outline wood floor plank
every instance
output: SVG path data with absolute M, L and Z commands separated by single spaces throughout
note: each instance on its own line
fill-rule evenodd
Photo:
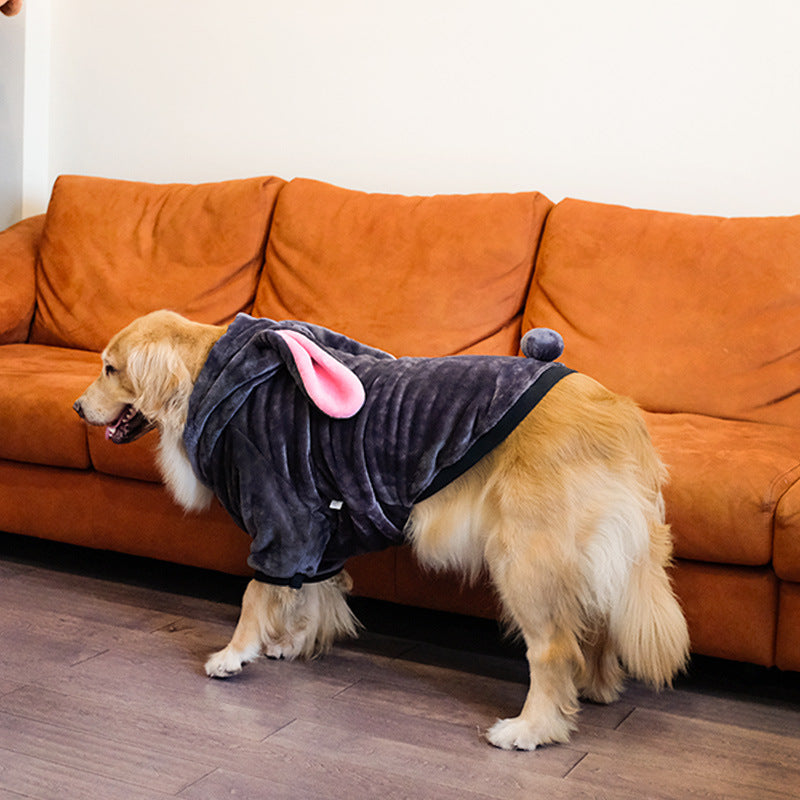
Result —
M 494 723 L 497 718 L 514 714 L 518 708 L 516 703 L 492 703 L 484 697 L 465 698 L 463 702 L 459 702 L 452 693 L 431 688 L 423 684 L 409 685 L 402 688 L 393 683 L 375 679 L 366 679 L 356 683 L 338 695 L 337 700 L 342 703 L 355 701 L 373 708 L 375 713 L 382 716 L 391 714 L 393 709 L 400 708 L 403 712 L 423 719 L 454 723 L 463 726 L 474 725 L 482 730 Z
M 0 750 L 0 789 L 38 800 L 99 800 L 153 800 L 175 796 L 150 789 L 143 789 L 134 785 L 106 778 L 79 768 L 67 767 L 45 760 L 5 750 Z
M 655 749 L 661 742 L 666 750 L 680 748 L 673 761 L 665 761 L 665 767 L 680 765 L 680 769 L 747 785 L 788 793 L 800 790 L 800 749 L 796 738 L 747 729 L 736 725 L 709 722 L 647 709 L 636 709 L 618 729 L 619 733 L 648 743 L 648 748 Z
M 800 704 L 794 700 L 773 701 L 744 696 L 730 697 L 716 691 L 705 689 L 701 691 L 693 688 L 683 688 L 673 691 L 653 692 L 632 680 L 625 697 L 639 707 L 666 711 L 673 714 L 714 722 L 732 723 L 766 732 L 800 737 Z M 797 686 L 800 691 L 800 679 Z M 800 696 L 796 690 L 794 696 Z
M 0 582 L 29 572 L 33 569 L 27 565 L 14 563 L 8 561 L 0 561 Z
M 41 587 L 44 592 L 54 591 L 75 597 L 92 597 L 95 601 L 141 609 L 151 612 L 167 612 L 182 616 L 193 615 L 199 618 L 217 619 L 222 612 L 235 623 L 238 611 L 238 605 L 191 595 L 184 595 L 171 591 L 168 583 L 161 589 L 117 579 L 113 576 L 105 577 L 78 573 L 66 570 L 62 571 L 28 565 L 23 567 L 29 585 Z M 160 566 L 158 562 L 142 561 L 144 565 Z
M 206 675 L 203 666 L 206 654 L 201 658 L 183 656 L 171 647 L 165 647 L 156 655 L 139 649 L 117 648 L 104 653 L 74 668 L 75 680 L 83 684 L 94 682 L 123 690 L 126 684 L 145 692 L 160 696 L 172 692 L 177 698 L 186 695 L 193 697 L 200 695 L 247 708 L 272 705 L 276 710 L 286 704 L 291 705 L 299 696 L 331 698 L 350 686 L 349 682 L 305 670 L 302 663 L 277 662 L 264 659 L 257 663 L 247 666 L 241 674 L 227 679 L 212 679 Z
M 86 730 L 99 729 L 134 742 L 143 737 L 155 747 L 172 747 L 177 754 L 192 758 L 197 751 L 212 759 L 220 748 L 244 749 L 295 718 L 299 712 L 334 696 L 341 686 L 295 678 L 288 683 L 266 681 L 257 675 L 233 681 L 212 680 L 201 674 L 193 674 L 186 664 L 149 683 L 147 674 L 159 672 L 164 667 L 156 660 L 134 654 L 114 652 L 102 655 L 102 663 L 86 662 L 71 670 L 35 668 L 36 684 L 0 697 L 0 710 L 44 721 L 55 719 L 61 725 Z
M 482 748 L 488 746 L 484 737 L 485 731 L 473 720 L 468 722 L 440 719 L 423 718 L 400 705 L 396 706 L 389 713 L 383 703 L 376 706 L 366 700 L 348 696 L 339 696 L 326 703 L 307 704 L 295 708 L 297 718 L 323 726 L 329 726 L 380 737 L 390 740 L 418 745 L 461 755 L 465 749 L 477 745 Z
M 42 611 L 32 615 L 27 609 L 11 608 L 4 608 L 0 622 L 0 638 L 10 646 L 25 652 L 42 642 L 59 647 L 80 645 L 80 649 L 86 652 L 88 656 L 76 658 L 71 664 L 104 652 L 113 647 L 126 644 L 130 646 L 137 641 L 147 643 L 148 632 L 119 626 L 111 622 L 90 621 L 67 612 L 54 611 Z
M 324 792 L 326 787 L 318 785 L 317 792 L 308 787 L 308 773 L 301 773 L 299 781 L 295 781 L 292 776 L 282 777 L 278 775 L 271 775 L 267 777 L 257 777 L 226 769 L 218 769 L 199 781 L 183 790 L 179 796 L 187 800 L 218 800 L 224 797 L 259 798 L 270 798 L 270 800 L 296 800 L 301 797 L 311 800 L 323 800 L 331 796 Z
M 4 677 L 0 673 L 0 696 L 15 691 L 20 688 L 24 684 Z
M 273 713 L 269 708 L 254 708 L 249 710 L 217 704 L 201 707 L 181 703 L 145 702 L 140 698 L 129 700 L 100 695 L 94 700 L 87 697 L 75 697 L 34 687 L 25 687 L 0 699 L 0 711 L 23 719 L 52 724 L 68 730 L 104 736 L 119 742 L 143 746 L 153 750 L 170 753 L 189 760 L 215 764 L 222 753 L 232 749 L 248 749 L 290 721 Z
M 223 797 L 264 798 L 271 800 L 330 800 L 335 797 L 350 800 L 408 800 L 412 798 L 435 798 L 439 800 L 491 800 L 490 796 L 483 795 L 470 790 L 453 790 L 415 778 L 400 778 L 383 774 L 380 769 L 355 770 L 349 763 L 324 761 L 309 764 L 308 760 L 294 757 L 289 753 L 282 753 L 271 760 L 268 776 L 259 777 L 223 768 L 216 771 L 180 793 L 179 797 L 189 800 L 218 800 Z
M 567 783 L 577 780 L 585 784 L 600 786 L 605 790 L 637 790 L 650 800 L 691 800 L 695 798 L 706 800 L 786 800 L 797 797 L 796 790 L 789 794 L 758 786 L 745 785 L 713 775 L 685 771 L 677 764 L 667 769 L 637 760 L 626 760 L 620 753 L 615 758 L 590 752 L 567 777 Z
M 24 627 L 3 629 L 0 634 L 4 646 L 0 650 L 0 674 L 12 679 L 25 676 L 30 671 L 31 665 L 44 666 L 48 665 L 69 666 L 85 661 L 105 651 L 105 646 L 98 647 L 86 642 L 80 637 L 74 638 L 56 639 L 37 630 L 35 620 L 29 619 Z
M 654 711 L 637 709 L 616 731 L 599 730 L 590 726 L 581 727 L 573 736 L 569 746 L 585 749 L 588 753 L 626 765 L 625 770 L 638 779 L 648 773 L 680 776 L 680 781 L 692 786 L 712 785 L 715 780 L 722 786 L 738 786 L 745 797 L 752 793 L 792 794 L 800 783 L 797 739 L 785 739 L 756 731 L 737 730 L 733 727 Z M 586 765 L 582 761 L 569 777 L 581 776 L 586 780 Z M 675 778 L 665 784 L 676 791 Z
M 459 659 L 464 660 L 464 654 L 427 645 L 405 655 L 403 659 L 397 659 L 391 670 L 373 676 L 382 683 L 396 681 L 391 675 L 402 674 L 408 686 L 408 679 L 418 679 L 417 686 L 432 686 L 444 696 L 451 694 L 455 697 L 482 698 L 488 707 L 497 706 L 496 716 L 512 714 L 516 714 L 522 706 L 527 694 L 529 684 L 527 662 L 522 658 L 517 659 L 503 658 L 481 654 L 477 656 L 477 670 L 474 656 L 470 656 L 470 666 L 468 670 L 458 668 Z M 624 696 L 618 701 L 610 704 L 582 703 L 578 721 L 597 726 L 615 728 L 635 708 Z M 425 654 L 426 662 L 419 662 L 420 652 Z
M 484 730 L 498 719 L 517 715 L 521 709 L 527 693 L 528 686 L 504 681 L 496 681 L 469 675 L 454 680 L 451 671 L 444 671 L 437 678 L 434 670 L 422 675 L 416 669 L 406 674 L 403 682 L 397 680 L 398 673 L 387 673 L 358 681 L 337 696 L 337 701 L 343 702 L 356 701 L 371 705 L 377 714 L 388 715 L 398 708 L 407 714 L 417 715 L 426 719 L 444 721 Z M 634 708 L 622 700 L 606 706 L 588 703 L 582 704 L 577 720 L 578 725 L 587 724 L 614 729 Z
M 209 771 L 205 766 L 169 755 L 167 751 L 121 742 L 105 732 L 86 732 L 0 713 L 0 749 L 44 760 L 66 767 L 84 770 L 96 775 L 167 793 L 176 793 L 189 784 L 201 779 Z
M 739 723 L 719 722 L 710 722 L 704 719 L 692 718 L 666 711 L 657 711 L 647 708 L 637 708 L 617 729 L 629 735 L 646 737 L 649 741 L 685 741 L 688 733 L 703 746 L 712 746 L 734 757 L 746 756 L 756 750 L 767 752 L 785 768 L 800 770 L 800 748 L 797 741 L 800 736 L 800 713 L 796 718 L 796 724 L 782 733 L 765 732 Z M 697 746 L 693 743 L 687 746 Z
M 318 754 L 353 768 L 366 768 L 376 765 L 385 773 L 408 779 L 423 779 L 432 785 L 460 793 L 474 792 L 494 798 L 545 796 L 552 799 L 595 797 L 591 788 L 577 783 L 569 787 L 560 777 L 584 756 L 568 748 L 546 748 L 537 753 L 500 751 L 484 743 L 464 748 L 457 758 L 451 753 L 338 729 L 298 720 L 270 737 L 268 743 L 306 752 L 311 748 Z M 631 799 L 636 796 L 625 791 L 610 796 Z
M 167 624 L 180 614 L 160 610 L 145 606 L 140 590 L 138 604 L 122 598 L 130 597 L 131 587 L 124 587 L 124 591 L 115 593 L 111 588 L 114 583 L 56 572 L 46 572 L 42 570 L 33 570 L 26 574 L 16 576 L 0 582 L 0 608 L 25 608 L 30 611 L 60 612 L 92 622 L 108 622 L 122 628 L 131 628 L 139 630 L 153 630 Z M 117 600 L 108 596 L 118 594 Z
M 453 763 L 461 772 L 467 772 L 476 765 L 506 770 L 512 764 L 533 768 L 539 773 L 551 776 L 563 776 L 578 762 L 584 753 L 571 747 L 542 748 L 532 759 L 517 759 L 491 746 L 485 738 L 485 732 L 476 726 L 462 726 L 440 721 L 421 720 L 404 714 L 399 708 L 392 715 L 378 714 L 368 707 L 345 703 L 336 703 L 336 717 L 310 714 L 303 715 L 290 725 L 281 729 L 266 740 L 271 743 L 281 743 L 288 739 L 295 745 L 312 735 L 308 732 L 326 730 L 333 742 L 358 742 L 365 740 L 378 743 L 381 748 L 396 749 L 400 752 L 408 751 L 418 758 L 424 752 L 430 758 L 442 757 L 443 763 Z
M 25 797 L 26 796 L 13 791 L 0 788 L 0 800 L 24 800 Z

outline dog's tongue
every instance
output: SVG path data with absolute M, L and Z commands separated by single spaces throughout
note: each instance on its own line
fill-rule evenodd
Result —
M 118 418 L 115 422 L 105 428 L 105 439 L 108 440 L 114 441 L 114 437 L 116 434 L 119 426 L 121 422 L 121 418 Z
M 106 427 L 105 432 L 105 439 L 117 443 L 123 438 L 125 431 L 125 424 L 131 420 L 135 415 L 135 411 L 131 406 L 127 406 L 116 420 Z
M 116 444 L 122 444 L 136 440 L 156 426 L 132 406 L 128 405 L 123 411 L 120 416 L 105 429 L 105 438 Z

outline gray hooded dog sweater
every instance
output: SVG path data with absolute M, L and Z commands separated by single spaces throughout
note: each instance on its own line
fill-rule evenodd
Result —
M 240 314 L 212 349 L 190 397 L 184 444 L 195 474 L 218 498 L 230 515 L 253 539 L 248 562 L 260 580 L 296 587 L 336 575 L 350 556 L 402 543 L 411 507 L 448 485 L 504 440 L 556 382 L 572 371 L 553 361 L 564 347 L 560 335 L 548 329 L 534 329 L 523 339 L 523 352 L 532 357 L 454 356 L 439 358 L 397 358 L 319 326 L 296 321 L 276 322 Z

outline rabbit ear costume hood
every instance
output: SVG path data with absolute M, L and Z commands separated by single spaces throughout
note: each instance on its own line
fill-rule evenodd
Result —
M 564 346 L 557 332 L 536 328 L 523 339 L 523 352 L 532 357 L 460 356 L 432 359 L 395 357 L 321 327 L 296 321 L 280 322 L 240 315 L 215 344 L 192 392 L 183 443 L 197 477 L 212 490 L 236 522 L 254 538 L 249 562 L 262 580 L 299 587 L 305 581 L 326 579 L 340 570 L 349 556 L 401 543 L 412 506 L 455 480 L 504 439 L 556 382 L 572 370 L 552 362 Z

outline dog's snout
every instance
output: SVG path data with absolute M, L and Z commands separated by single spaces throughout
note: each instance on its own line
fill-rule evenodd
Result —
M 85 419 L 85 417 L 82 405 L 80 399 L 78 399 L 73 403 L 73 407 L 74 411 L 78 414 L 81 419 Z

